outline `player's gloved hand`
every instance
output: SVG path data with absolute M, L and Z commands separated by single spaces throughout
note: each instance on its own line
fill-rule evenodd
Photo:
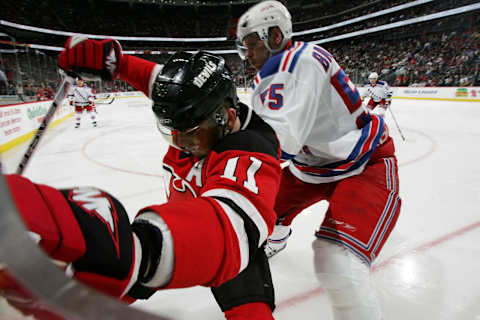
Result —
M 74 76 L 79 76 L 88 80 L 100 80 L 110 81 L 114 80 L 118 77 L 123 57 L 122 49 L 118 41 L 113 39 L 99 40 L 95 40 L 89 39 L 85 36 L 75 36 L 70 38 L 66 41 L 65 50 L 60 53 L 58 57 L 58 66 L 68 74 Z
M 141 254 L 140 244 L 132 234 L 128 215 L 122 204 L 112 196 L 101 190 L 93 187 L 58 190 L 45 185 L 34 184 L 24 177 L 17 175 L 7 175 L 6 179 L 16 206 L 27 228 L 39 242 L 38 243 L 51 258 L 73 266 L 73 276 L 82 282 L 114 297 L 122 297 L 136 280 Z

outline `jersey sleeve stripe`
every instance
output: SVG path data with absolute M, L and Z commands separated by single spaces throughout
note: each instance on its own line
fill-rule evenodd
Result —
M 281 71 L 283 72 L 287 70 L 287 66 L 289 63 L 290 58 L 293 52 L 294 52 L 301 46 L 301 42 L 297 42 L 293 48 L 287 51 L 288 53 L 286 54 L 282 64 Z
M 321 177 L 329 177 L 342 175 L 355 170 L 364 165 L 368 160 L 378 144 L 382 135 L 384 126 L 384 122 L 382 118 L 372 114 L 372 119 L 367 126 L 363 128 L 360 137 L 349 156 L 345 160 L 318 167 L 310 166 L 295 160 L 293 160 L 296 169 L 297 169 L 303 173 L 309 175 Z
M 230 199 L 234 203 L 250 218 L 255 225 L 258 230 L 259 234 L 259 238 L 257 246 L 259 248 L 262 244 L 268 237 L 268 228 L 266 223 L 262 215 L 252 203 L 244 196 L 237 192 L 227 189 L 220 189 L 212 189 L 205 192 L 200 196 L 209 197 L 217 197 Z
M 303 43 L 303 44 L 300 49 L 296 52 L 293 58 L 289 68 L 288 71 L 290 73 L 292 73 L 299 58 L 302 53 L 307 46 L 307 43 Z
M 225 203 L 217 199 L 214 199 L 222 208 L 227 216 L 234 230 L 238 240 L 238 244 L 240 253 L 240 266 L 238 272 L 239 273 L 245 269 L 249 262 L 249 242 L 247 233 L 244 227 L 244 222 L 241 216 L 236 213 L 232 208 Z
M 282 149 L 281 154 L 281 159 L 284 160 L 290 160 L 294 158 L 295 156 L 295 155 L 287 153 L 288 152 L 284 152 Z
M 252 83 L 252 89 L 254 90 L 259 83 L 260 81 L 260 77 L 258 72 L 254 78 L 254 81 Z

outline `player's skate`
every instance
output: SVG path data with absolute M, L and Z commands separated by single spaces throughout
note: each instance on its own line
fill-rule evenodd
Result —
M 93 121 L 92 123 L 93 127 L 97 127 L 97 121 Z
M 289 238 L 292 232 L 290 226 L 276 225 L 272 234 L 267 240 L 265 247 L 265 251 L 267 258 L 269 258 L 275 255 L 281 251 L 286 248 L 288 238 Z
M 74 127 L 75 129 L 76 127 L 76 129 L 80 127 L 80 123 L 77 122 Z

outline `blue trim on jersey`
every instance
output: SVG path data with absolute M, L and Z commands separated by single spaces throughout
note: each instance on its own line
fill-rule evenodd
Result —
M 341 240 L 336 238 L 327 236 L 322 234 L 323 235 L 321 235 L 317 233 L 314 235 L 318 238 L 323 239 L 337 243 L 346 247 L 349 249 L 360 258 L 365 261 L 368 266 L 370 266 L 371 262 L 369 258 L 364 254 L 356 248 L 347 242 Z
M 371 125 L 371 121 L 367 126 L 363 127 L 361 132 L 361 136 L 350 155 L 344 160 L 332 163 L 322 166 L 324 168 L 330 169 L 334 169 L 339 166 L 346 164 L 354 160 L 359 154 L 364 143 L 368 138 Z
M 372 124 L 371 120 L 367 126 L 363 127 L 361 133 L 362 131 L 361 136 L 350 155 L 349 155 L 347 159 L 322 166 L 322 168 L 333 169 L 334 169 L 339 166 L 346 164 L 352 161 L 358 156 L 365 141 L 368 139 L 369 135 L 370 128 Z M 383 118 L 379 117 L 380 118 L 379 129 L 379 133 L 383 132 L 384 122 Z M 376 146 L 377 139 L 379 139 L 377 134 L 377 137 L 375 137 L 374 145 Z
M 266 62 L 262 67 L 259 73 L 262 79 L 278 72 L 280 67 L 280 65 L 284 52 L 283 52 L 269 58 Z
M 288 160 L 293 159 L 296 155 L 289 154 L 285 152 L 282 149 L 281 154 L 281 159 L 284 160 Z
M 383 134 L 384 123 L 384 119 L 381 117 L 377 117 L 379 120 L 379 128 L 377 133 L 372 143 L 373 147 L 362 155 L 361 157 L 346 170 L 335 170 L 336 167 L 349 163 L 356 159 L 359 154 L 361 149 L 368 138 L 369 134 L 370 128 L 372 124 L 371 122 L 366 126 L 362 129 L 362 133 L 360 138 L 353 150 L 346 160 L 344 160 L 326 165 L 319 168 L 332 169 L 332 171 L 328 173 L 322 174 L 317 174 L 310 172 L 306 172 L 302 171 L 302 173 L 313 176 L 326 177 L 338 176 L 355 170 L 367 162 L 375 150 Z M 293 160 L 293 163 L 297 165 L 310 167 L 309 165 Z
M 289 67 L 288 72 L 292 73 L 295 66 L 297 62 L 299 57 L 303 51 L 307 46 L 307 43 L 304 43 L 300 49 L 296 52 Z
M 372 262 L 376 257 L 376 252 L 377 252 L 382 241 L 393 219 L 396 215 L 397 208 L 399 204 L 400 200 L 400 198 L 397 193 L 395 193 L 396 195 L 394 200 L 394 204 L 390 215 L 387 220 L 386 225 L 385 225 L 375 246 L 372 251 L 371 256 Z
M 383 85 L 386 83 L 383 81 L 377 81 L 377 84 Z

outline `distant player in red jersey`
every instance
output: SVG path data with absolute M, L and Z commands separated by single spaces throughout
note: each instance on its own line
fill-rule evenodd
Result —
M 149 298 L 157 289 L 189 287 L 199 285 L 211 287 L 215 298 L 227 319 L 271 320 L 274 307 L 273 287 L 268 263 L 263 246 L 275 223 L 274 201 L 280 182 L 279 144 L 273 129 L 249 108 L 238 101 L 232 75 L 222 58 L 202 52 L 193 54 L 183 52 L 173 55 L 163 68 L 146 60 L 122 54 L 120 45 L 114 39 L 99 41 L 74 38 L 67 41 L 66 50 L 59 56 L 59 65 L 68 72 L 81 70 L 91 75 L 97 73 L 104 79 L 116 78 L 117 74 L 152 99 L 158 128 L 171 145 L 163 161 L 168 179 L 168 203 L 141 209 L 131 225 L 121 202 L 98 188 L 79 188 L 57 190 L 47 186 L 35 184 L 25 178 L 15 175 L 6 176 L 17 206 L 29 229 L 39 235 L 41 246 L 55 259 L 70 263 L 76 278 L 111 295 L 128 301 Z M 82 57 L 83 46 L 88 46 L 94 54 Z M 94 65 L 102 56 L 105 60 L 99 65 Z

